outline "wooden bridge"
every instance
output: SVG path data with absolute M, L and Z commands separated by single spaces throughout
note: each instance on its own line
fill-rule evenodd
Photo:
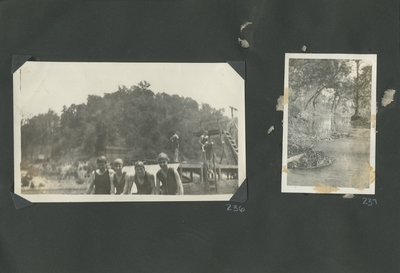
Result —
M 201 182 L 204 182 L 208 180 L 205 176 L 207 175 L 205 170 L 207 168 L 204 163 L 180 163 L 179 168 L 178 166 L 178 171 L 181 177 L 183 172 L 189 172 L 190 174 L 190 180 L 193 181 L 193 174 L 195 173 L 201 176 L 200 177 Z M 224 165 L 216 164 L 215 168 L 217 173 L 215 174 L 220 178 L 217 180 L 221 180 L 222 174 L 224 174 L 225 173 L 227 177 L 237 177 L 238 173 L 238 166 L 236 165 Z

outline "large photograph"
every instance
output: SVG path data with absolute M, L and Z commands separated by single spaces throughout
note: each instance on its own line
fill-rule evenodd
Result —
M 375 156 L 376 78 L 376 55 L 324 54 L 286 54 L 285 66 L 284 122 L 283 145 L 282 192 L 366 194 L 374 194 L 375 186 Z
M 14 121 L 15 193 L 32 202 L 143 201 L 186 201 L 229 200 L 246 177 L 245 168 L 245 137 L 244 80 L 228 63 L 97 63 L 27 62 L 14 73 Z

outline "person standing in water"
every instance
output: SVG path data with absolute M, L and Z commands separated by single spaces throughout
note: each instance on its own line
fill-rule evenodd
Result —
M 143 162 L 138 160 L 135 164 L 135 174 L 132 179 L 129 180 L 125 185 L 124 194 L 130 194 L 131 192 L 133 183 L 135 183 L 137 189 L 137 193 L 135 194 L 145 194 L 149 195 L 151 194 L 155 194 L 155 186 L 154 175 L 151 174 L 146 171 L 145 172 L 145 167 Z
M 106 157 L 102 156 L 97 159 L 97 161 L 98 169 L 94 170 L 91 174 L 90 179 L 91 181 L 89 186 L 86 192 L 88 194 L 92 194 L 94 187 L 94 194 L 111 194 L 111 190 L 112 178 L 114 171 L 107 168 L 107 162 Z
M 115 173 L 114 173 L 111 185 L 111 193 L 114 194 L 122 194 L 124 191 L 125 186 L 130 179 L 130 176 L 125 173 L 127 172 L 122 172 L 123 164 L 123 160 L 119 158 L 115 160 L 113 165 Z
M 156 194 L 160 194 L 160 181 L 162 185 L 162 195 L 183 195 L 184 193 L 182 182 L 178 173 L 174 168 L 168 168 L 168 160 L 169 162 L 168 156 L 164 153 L 160 153 L 157 158 L 160 168 L 156 175 Z

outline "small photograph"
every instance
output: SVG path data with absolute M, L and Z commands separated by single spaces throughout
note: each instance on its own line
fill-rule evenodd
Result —
M 375 161 L 376 95 L 376 55 L 326 54 L 286 54 L 285 67 L 284 114 L 283 131 L 282 184 L 282 192 L 303 193 L 360 194 L 375 194 Z
M 14 121 L 15 193 L 32 202 L 77 202 L 182 201 L 228 201 L 246 178 L 245 137 L 244 79 L 227 63 L 82 63 L 60 62 L 27 62 L 14 73 Z

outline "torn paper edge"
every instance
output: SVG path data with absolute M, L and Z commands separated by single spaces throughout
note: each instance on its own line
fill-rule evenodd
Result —
M 381 100 L 381 105 L 384 107 L 391 104 L 393 101 L 394 103 L 394 96 L 396 92 L 397 91 L 393 89 L 389 89 L 385 91 L 384 90 L 384 94 Z

